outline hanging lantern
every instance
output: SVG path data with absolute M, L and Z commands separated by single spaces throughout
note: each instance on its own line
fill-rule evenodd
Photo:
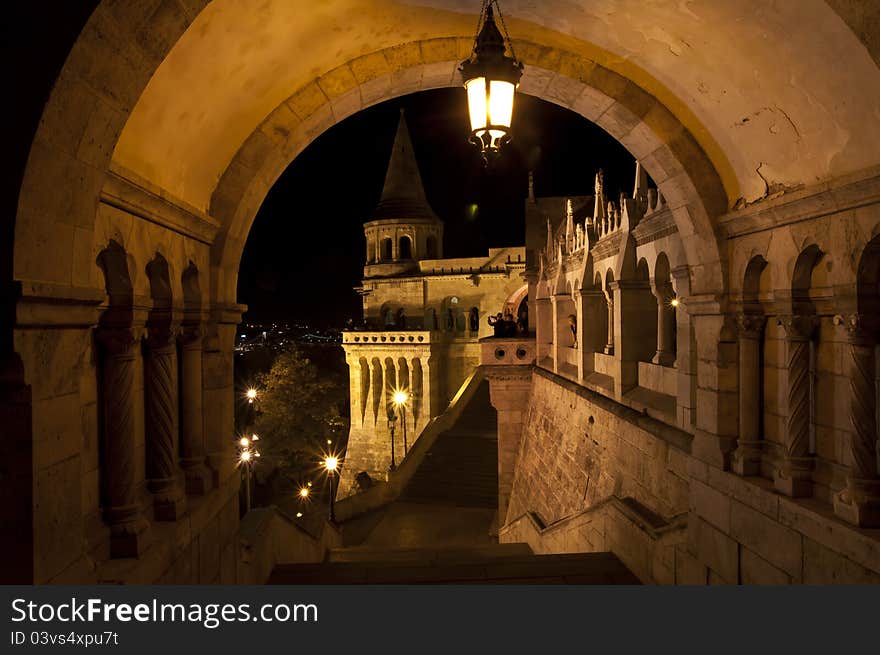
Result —
M 495 22 L 493 5 L 497 6 L 497 0 L 484 0 L 472 55 L 461 63 L 460 69 L 467 95 L 471 128 L 470 141 L 481 148 L 484 164 L 499 151 L 502 146 L 510 140 L 510 129 L 512 118 L 515 92 L 522 74 L 523 64 L 516 59 L 499 7 L 498 12 L 504 32 L 503 37 Z M 509 48 L 511 57 L 505 54 Z

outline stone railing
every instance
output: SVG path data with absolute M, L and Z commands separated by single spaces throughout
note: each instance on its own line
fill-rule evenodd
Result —
M 402 330 L 395 329 L 382 331 L 346 331 L 342 333 L 343 344 L 353 344 L 376 345 L 384 344 L 405 345 L 414 344 L 412 345 L 429 344 L 437 339 L 437 334 L 427 330 Z
M 687 514 L 682 514 L 667 520 L 661 519 L 632 499 L 611 496 L 589 508 L 546 525 L 535 512 L 525 513 L 512 520 L 499 530 L 499 543 L 527 543 L 536 554 L 587 552 L 612 552 L 643 582 L 649 584 L 675 584 L 674 548 L 686 540 Z
M 304 524 L 289 516 L 276 506 L 254 509 L 247 513 L 241 521 L 238 540 L 239 551 L 236 579 L 239 584 L 265 584 L 276 564 L 319 562 L 323 560 L 328 550 L 342 545 L 341 533 L 338 528 L 326 521 L 314 524 L 311 533 Z
M 522 337 L 487 337 L 480 339 L 481 349 L 481 365 L 496 366 L 501 365 L 505 366 L 514 365 L 526 366 L 534 364 L 536 357 L 536 344 L 534 336 L 526 336 Z

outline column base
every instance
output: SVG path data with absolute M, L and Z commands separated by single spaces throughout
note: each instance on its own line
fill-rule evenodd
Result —
M 114 559 L 138 557 L 143 553 L 146 547 L 149 533 L 149 523 L 140 513 L 140 508 L 135 506 L 123 508 L 113 508 L 108 511 L 108 517 L 125 515 L 129 518 L 111 524 L 110 541 L 110 557 Z
M 833 500 L 833 508 L 836 515 L 845 521 L 858 527 L 869 528 L 875 528 L 880 527 L 880 480 L 856 480 L 848 479 L 846 488 L 834 495 Z
M 789 497 L 811 497 L 813 492 L 813 485 L 811 475 L 814 463 L 812 458 L 787 458 L 779 468 L 774 472 L 773 480 L 775 490 Z
M 609 355 L 614 355 L 614 346 L 612 345 L 606 345 L 603 350 L 604 354 Z
M 755 476 L 760 475 L 761 465 L 761 441 L 747 441 L 739 440 L 737 450 L 732 454 L 730 466 L 731 470 L 738 475 L 743 476 Z
M 185 496 L 176 478 L 148 480 L 148 489 L 154 496 L 153 505 L 154 517 L 156 521 L 176 521 L 184 515 L 186 510 Z
M 203 460 L 199 460 L 194 462 L 188 462 L 184 459 L 181 463 L 184 470 L 186 494 L 198 496 L 204 495 L 213 488 L 212 486 L 213 476 L 211 470 L 205 465 Z
M 655 355 L 652 360 L 652 363 L 663 366 L 672 366 L 675 362 L 677 356 L 673 353 L 665 351 L 657 351 Z

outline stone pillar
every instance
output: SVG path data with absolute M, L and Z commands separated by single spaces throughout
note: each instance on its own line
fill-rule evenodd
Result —
M 606 300 L 604 294 L 601 290 L 590 289 L 581 291 L 578 305 L 578 342 L 580 350 L 578 354 L 579 380 L 583 381 L 588 374 L 594 371 L 594 353 L 603 347 L 605 340 L 604 333 L 607 326 L 595 321 L 596 317 L 600 315 L 600 303 L 604 304 Z
M 607 289 L 605 292 L 607 307 L 607 337 L 606 344 L 604 348 L 604 353 L 608 355 L 614 355 L 615 348 L 614 343 L 614 304 L 613 291 Z
M 537 356 L 539 362 L 546 357 L 551 355 L 550 348 L 553 337 L 553 330 L 552 326 L 553 312 L 550 297 L 536 298 L 534 318 L 531 313 L 531 306 L 529 319 L 530 323 L 534 322 L 536 338 Z
M 161 521 L 174 521 L 182 516 L 185 506 L 185 498 L 179 483 L 177 463 L 178 457 L 178 398 L 176 348 L 175 340 L 176 330 L 170 325 L 149 326 L 147 344 L 145 409 L 146 431 L 146 469 L 147 485 L 154 497 L 154 517 Z
M 676 359 L 674 339 L 675 327 L 675 311 L 671 304 L 672 292 L 670 284 L 666 283 L 659 286 L 652 284 L 652 291 L 657 303 L 657 349 L 651 363 L 666 366 L 673 366 Z
M 809 315 L 789 315 L 780 317 L 778 321 L 785 331 L 785 339 L 787 374 L 787 414 L 784 437 L 784 453 L 782 463 L 774 473 L 774 485 L 777 491 L 792 497 L 812 496 L 812 475 L 813 460 L 809 452 L 810 409 L 812 400 L 810 396 L 810 341 L 816 325 L 816 317 Z
M 130 327 L 101 327 L 97 332 L 98 339 L 104 347 L 103 376 L 102 383 L 104 402 L 104 450 L 105 496 L 104 517 L 110 527 L 110 555 L 114 558 L 137 557 L 144 549 L 149 526 L 138 500 L 139 493 L 135 459 L 136 442 L 135 425 L 135 361 L 139 352 L 140 332 Z
M 187 493 L 191 495 L 202 495 L 211 489 L 212 476 L 206 465 L 206 457 L 203 426 L 203 387 L 202 364 L 204 330 L 200 324 L 184 324 L 180 333 L 181 355 L 180 370 L 181 398 L 181 465 L 184 470 Z
M 766 319 L 762 314 L 744 314 L 737 315 L 739 355 L 739 434 L 736 451 L 732 454 L 731 469 L 741 476 L 754 476 L 760 473 L 762 440 L 760 432 L 761 416 L 763 409 L 761 390 L 763 375 L 761 368 L 761 350 L 763 343 L 763 332 Z
M 674 316 L 675 323 L 677 385 L 676 398 L 677 418 L 679 427 L 688 431 L 693 430 L 696 419 L 697 369 L 697 351 L 694 331 L 688 306 L 688 300 L 690 296 L 690 273 L 687 266 L 680 266 L 671 271 L 673 290 L 678 303 Z
M 860 527 L 871 528 L 880 527 L 880 478 L 877 465 L 877 420 L 875 366 L 876 333 L 865 325 L 867 319 L 865 315 L 852 314 L 847 316 L 835 316 L 835 323 L 846 329 L 848 342 L 849 406 L 849 417 L 851 428 L 848 450 L 850 462 L 850 470 L 845 488 L 833 497 L 834 513 L 848 522 Z
M 559 321 L 560 319 L 559 294 L 551 296 L 552 319 L 551 317 L 551 345 L 550 352 L 553 362 L 553 369 L 554 373 L 559 373 Z
M 219 488 L 231 480 L 239 481 L 240 477 L 236 464 L 233 445 L 235 434 L 234 406 L 235 402 L 233 363 L 236 327 L 240 312 L 219 311 L 215 309 L 211 311 L 218 316 L 211 321 L 210 335 L 203 341 L 203 406 L 209 409 L 204 412 L 203 430 L 207 462 L 211 472 L 213 486 Z
M 528 366 L 491 366 L 483 368 L 490 383 L 490 401 L 497 412 L 499 497 L 498 502 L 498 528 L 506 524 L 509 501 L 514 479 L 523 426 L 526 421 L 529 395 L 531 386 L 532 368 Z

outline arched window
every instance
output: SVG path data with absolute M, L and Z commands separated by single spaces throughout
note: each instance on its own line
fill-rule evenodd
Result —
M 391 261 L 393 258 L 393 242 L 391 238 L 384 238 L 381 243 L 381 261 Z
M 413 258 L 412 246 L 412 242 L 409 236 L 401 236 L 399 239 L 399 245 L 398 258 L 402 260 L 408 260 Z

